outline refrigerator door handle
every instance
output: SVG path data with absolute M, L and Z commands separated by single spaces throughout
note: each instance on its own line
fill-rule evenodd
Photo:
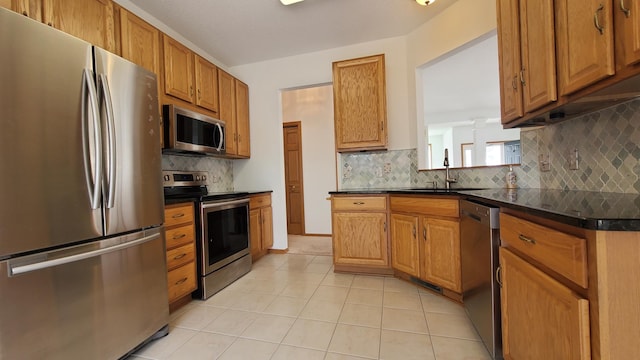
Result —
M 79 261 L 99 256 L 113 252 L 140 245 L 147 242 L 154 240 L 162 236 L 159 232 L 154 234 L 131 241 L 122 243 L 105 248 L 94 250 L 59 258 L 36 262 L 29 264 L 14 264 L 11 259 L 8 264 L 8 275 L 13 276 L 30 272 L 41 270 L 52 267 Z
M 116 160 L 115 131 L 115 125 L 112 100 L 107 78 L 105 74 L 98 74 L 98 81 L 101 93 L 101 101 L 104 101 L 106 111 L 106 115 L 107 148 L 108 146 L 107 155 L 107 184 L 108 188 L 107 193 L 107 208 L 114 208 L 115 190 L 116 168 L 115 164 Z
M 216 123 L 220 136 L 220 143 L 218 147 L 217 146 L 217 151 L 220 152 L 224 145 L 225 140 L 224 135 L 224 133 L 221 125 L 217 123 Z
M 91 208 L 95 210 L 99 208 L 100 194 L 100 187 L 102 176 L 102 161 L 101 150 L 102 146 L 101 139 L 101 130 L 99 118 L 97 94 L 92 71 L 84 68 L 83 73 L 82 98 L 82 143 L 85 175 L 87 187 L 89 193 Z M 91 144 L 89 132 L 90 120 L 92 121 L 93 127 L 94 159 L 95 159 L 94 168 L 91 168 L 91 152 L 90 148 Z M 88 109 L 91 109 L 91 120 L 89 117 Z

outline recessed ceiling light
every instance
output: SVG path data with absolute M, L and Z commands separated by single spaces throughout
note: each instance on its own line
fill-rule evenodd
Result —
M 303 1 L 304 0 L 280 0 L 283 5 L 288 5 Z
M 436 1 L 434 0 L 416 0 L 417 3 L 423 6 L 429 5 L 430 4 Z

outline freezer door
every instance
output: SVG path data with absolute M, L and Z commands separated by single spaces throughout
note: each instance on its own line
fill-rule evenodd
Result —
M 147 70 L 102 49 L 95 48 L 96 77 L 102 122 L 104 166 L 103 200 L 106 210 L 105 214 L 106 234 L 115 234 L 161 224 L 163 220 L 163 207 L 159 113 L 156 79 L 155 75 Z
M 17 13 L 0 8 L 0 134 L 0 259 L 9 255 L 103 236 L 101 207 L 92 210 L 92 199 L 96 200 L 95 184 L 96 144 L 92 139 L 95 130 L 96 119 L 90 102 L 93 63 L 91 45 Z
M 163 231 L 161 227 L 152 230 L 49 252 L 11 259 L 0 263 L 0 359 L 118 359 L 144 341 L 168 323 L 167 281 Z

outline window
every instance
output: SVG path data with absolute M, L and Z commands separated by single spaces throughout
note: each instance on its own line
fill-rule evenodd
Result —
M 462 159 L 462 167 L 470 167 L 474 166 L 473 163 L 473 156 L 474 158 L 473 149 L 473 143 L 462 143 L 461 145 Z

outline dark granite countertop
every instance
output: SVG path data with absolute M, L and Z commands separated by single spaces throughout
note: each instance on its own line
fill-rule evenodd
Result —
M 415 189 L 359 189 L 335 191 L 329 193 L 333 195 L 346 194 L 402 194 L 425 195 L 458 195 L 469 200 L 499 207 L 506 207 L 574 226 L 594 230 L 621 231 L 640 231 L 640 195 L 631 194 L 565 190 L 537 189 L 454 189 L 450 190 L 440 189 Z
M 210 192 L 205 195 L 190 195 L 171 197 L 165 197 L 165 205 L 172 204 L 189 202 L 202 201 L 213 201 L 237 198 L 260 194 L 268 193 L 272 193 L 272 190 L 234 190 L 236 191 L 218 192 Z

